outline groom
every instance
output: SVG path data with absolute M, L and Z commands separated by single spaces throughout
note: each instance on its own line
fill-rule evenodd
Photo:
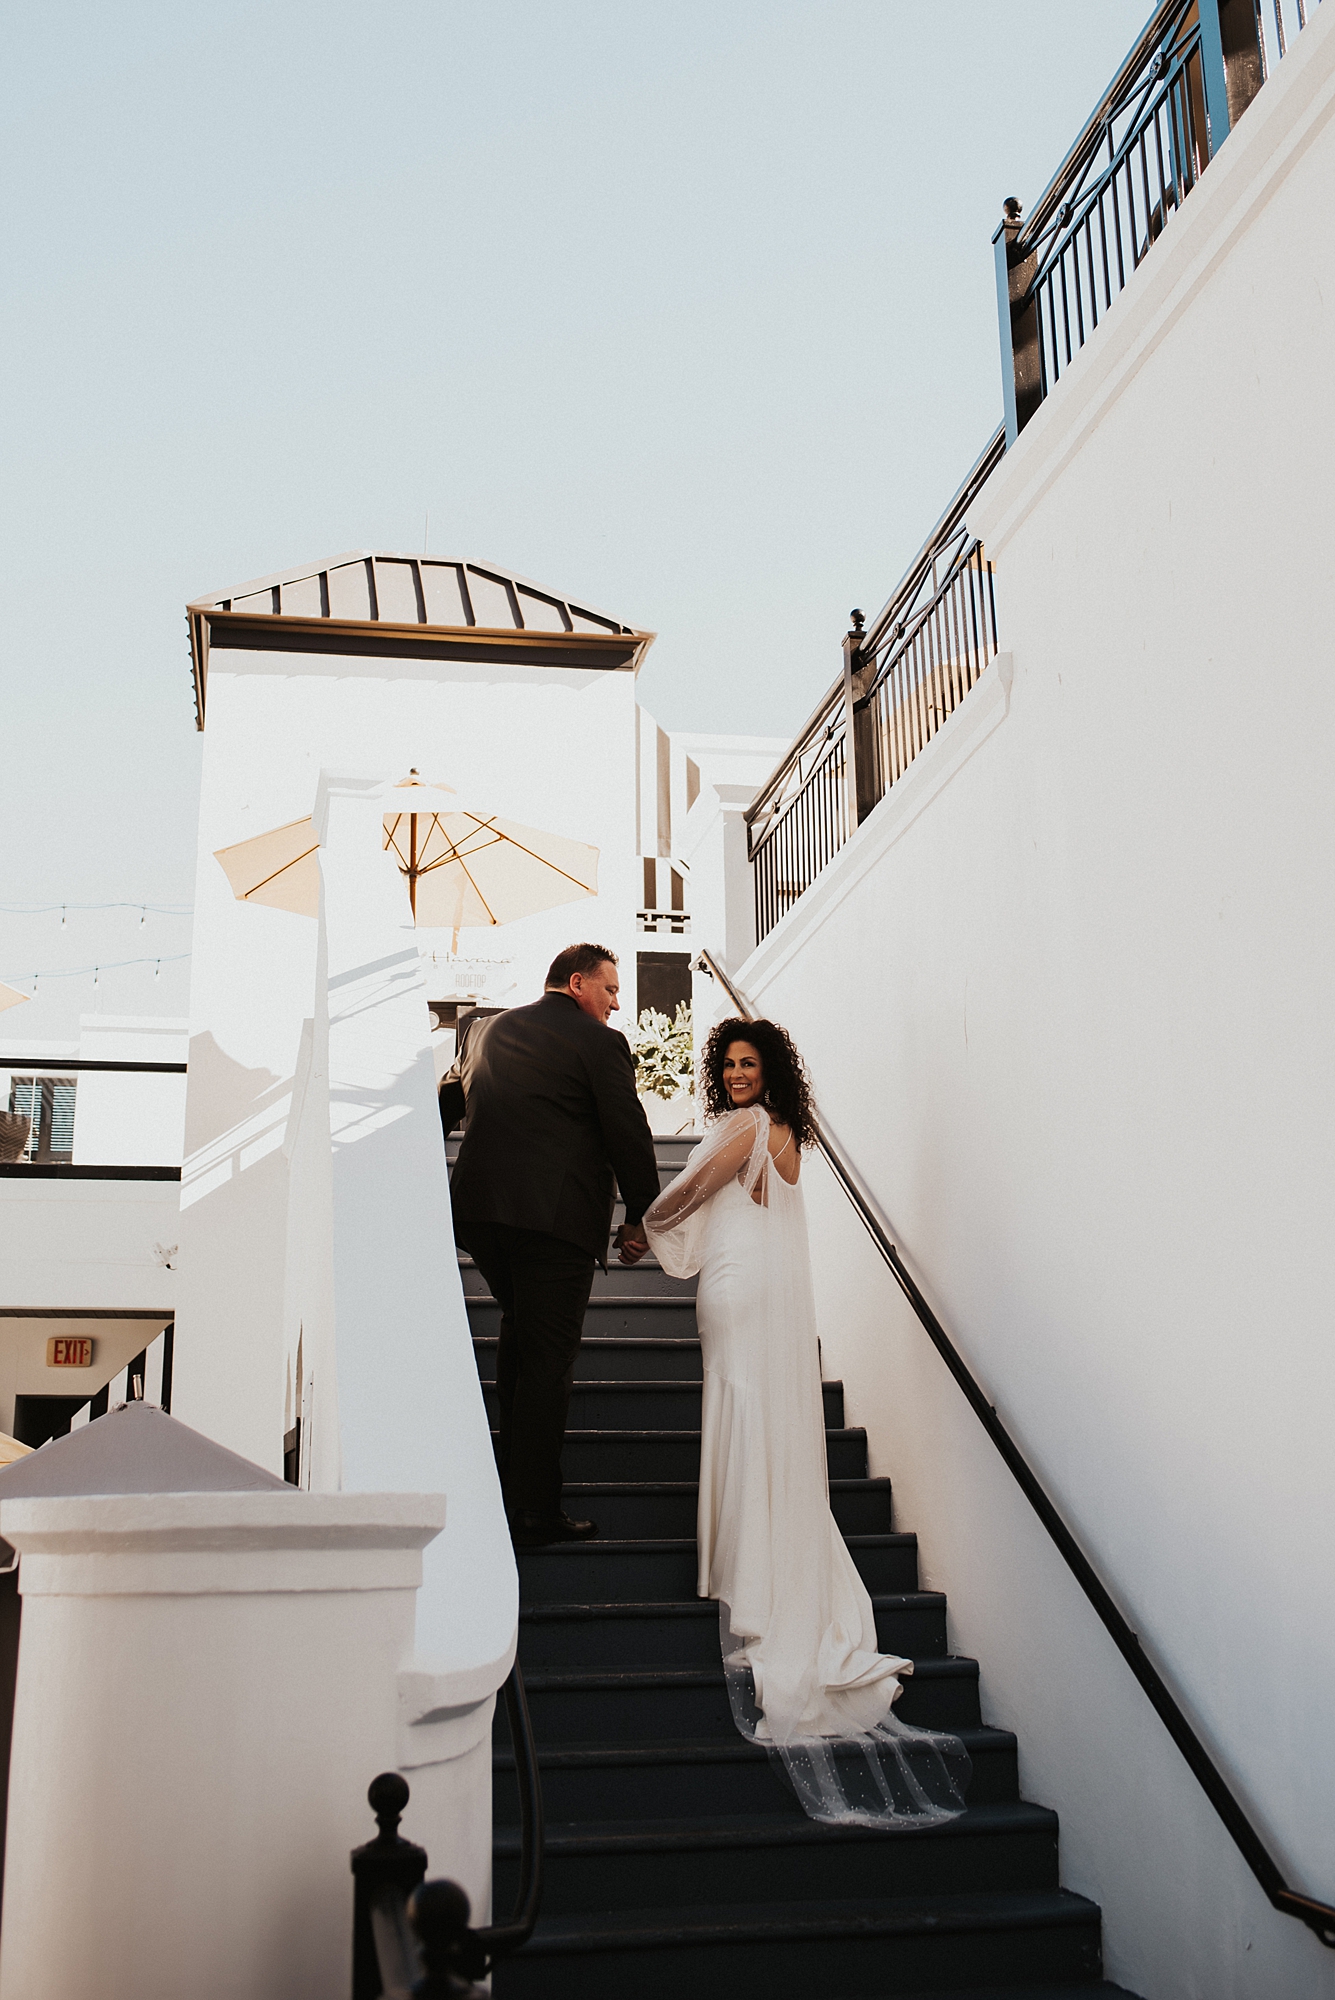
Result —
M 617 1180 L 628 1218 L 616 1238 L 624 1262 L 634 1263 L 648 1248 L 640 1219 L 660 1189 L 652 1138 L 635 1086 L 635 1064 L 624 1036 L 606 1024 L 620 1003 L 616 955 L 595 944 L 576 944 L 557 954 L 538 1002 L 474 1022 L 440 1090 L 441 1116 L 447 1134 L 467 1111 L 467 1126 L 450 1184 L 456 1239 L 470 1253 L 502 1310 L 496 1381 L 500 1408 L 498 1462 L 515 1545 L 532 1547 L 595 1536 L 595 1522 L 572 1519 L 562 1511 L 561 1457 L 572 1378 L 596 1262 L 605 1266 Z

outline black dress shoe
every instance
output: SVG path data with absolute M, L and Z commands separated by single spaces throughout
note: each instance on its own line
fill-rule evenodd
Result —
M 511 1525 L 512 1538 L 516 1547 L 527 1548 L 546 1546 L 562 1542 L 587 1540 L 597 1536 L 597 1524 L 590 1520 L 576 1521 L 562 1511 L 551 1517 L 533 1513 L 519 1513 L 513 1517 Z

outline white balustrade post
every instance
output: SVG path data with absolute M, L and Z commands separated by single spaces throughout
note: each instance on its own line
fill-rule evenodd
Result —
M 439 1494 L 314 1494 L 276 1490 L 12 1499 L 0 1504 L 0 1533 L 20 1552 L 23 1611 L 8 1807 L 0 2000 L 182 2000 L 338 2000 L 351 1992 L 352 1848 L 375 1835 L 365 1791 L 372 1778 L 400 1761 L 402 1672 L 412 1656 L 415 1588 L 446 1509 Z M 413 1798 L 403 1830 L 421 1838 Z

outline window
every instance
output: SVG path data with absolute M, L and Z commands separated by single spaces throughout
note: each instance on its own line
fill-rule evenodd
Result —
M 22 1158 L 25 1162 L 66 1163 L 71 1162 L 76 1088 L 76 1078 L 14 1076 L 11 1080 L 9 1110 L 30 1119 L 32 1128 Z

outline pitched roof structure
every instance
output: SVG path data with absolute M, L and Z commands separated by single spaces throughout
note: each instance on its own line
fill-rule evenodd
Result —
M 0 1469 L 0 1500 L 26 1497 L 265 1490 L 296 1491 L 273 1474 L 146 1403 L 132 1401 Z
M 250 581 L 229 592 L 200 597 L 187 605 L 198 729 L 204 728 L 209 653 L 213 647 L 266 651 L 306 651 L 420 658 L 470 659 L 636 671 L 654 637 L 603 612 L 558 594 L 498 566 L 446 558 L 354 550 L 326 560 Z

